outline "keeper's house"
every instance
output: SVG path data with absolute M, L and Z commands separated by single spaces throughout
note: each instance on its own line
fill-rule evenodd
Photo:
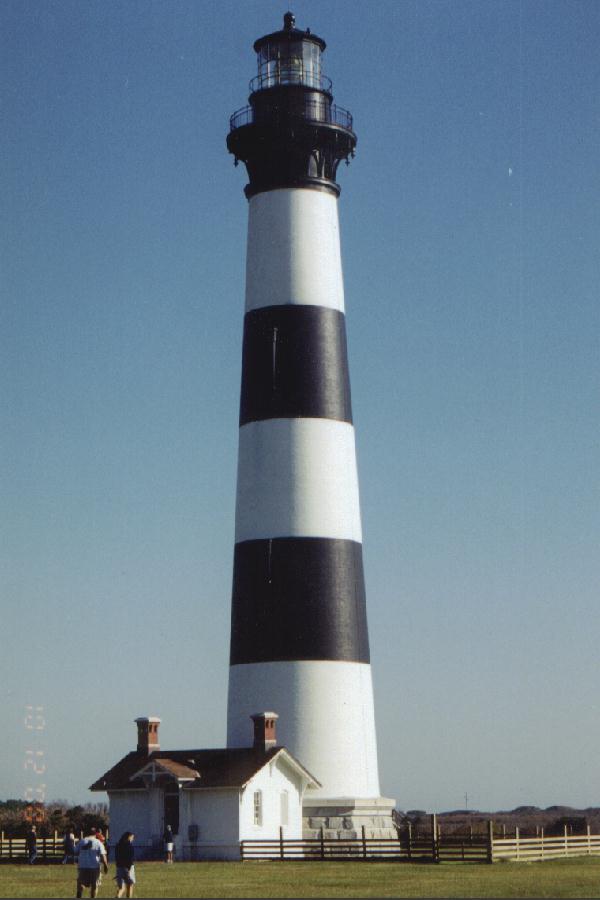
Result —
M 275 732 L 277 713 L 266 712 L 254 715 L 254 744 L 247 748 L 161 751 L 158 738 L 159 718 L 136 718 L 138 733 L 137 749 L 124 757 L 89 788 L 93 791 L 107 791 L 109 799 L 111 845 L 127 830 L 135 833 L 136 859 L 155 858 L 162 853 L 164 828 L 170 823 L 175 837 L 175 854 L 177 859 L 239 859 L 241 840 L 278 839 L 282 831 L 284 839 L 302 839 L 302 804 L 305 791 L 319 787 L 319 782 L 283 747 L 277 747 Z

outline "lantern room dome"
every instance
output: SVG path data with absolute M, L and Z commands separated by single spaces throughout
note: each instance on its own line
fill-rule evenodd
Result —
M 284 17 L 284 28 L 257 39 L 254 44 L 254 49 L 257 54 L 258 73 L 251 83 L 251 91 L 261 90 L 282 85 L 296 84 L 319 90 L 330 90 L 332 83 L 321 74 L 321 55 L 326 46 L 325 41 L 316 35 L 312 34 L 309 29 L 305 31 L 295 28 L 295 16 L 289 11 Z

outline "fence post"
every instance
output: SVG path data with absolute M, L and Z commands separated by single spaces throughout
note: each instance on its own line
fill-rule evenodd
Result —
M 362 844 L 363 858 L 367 858 L 367 854 L 366 833 L 365 826 L 364 823 L 361 827 L 362 840 Z
M 9 858 L 11 861 L 13 857 L 12 854 L 12 837 L 9 837 L 8 841 L 9 843 Z
M 438 843 L 437 820 L 436 814 L 431 814 L 431 841 L 432 861 L 435 863 L 439 861 Z
M 321 826 L 320 831 L 320 858 L 323 859 L 325 855 L 324 850 L 324 833 L 323 826 Z
M 407 831 L 407 856 L 408 860 L 412 860 L 412 826 L 410 822 L 408 822 Z
M 494 859 L 493 851 L 494 831 L 494 827 L 493 820 L 488 820 L 488 825 L 487 830 L 488 838 L 487 859 L 488 863 L 493 863 Z
M 544 856 L 544 828 L 542 825 L 540 834 L 541 838 L 541 857 L 543 860 Z
M 520 856 L 519 839 L 519 827 L 515 825 L 515 831 L 516 853 L 516 859 L 518 860 Z
M 244 840 L 241 840 L 240 843 L 240 857 L 243 861 L 244 857 Z
M 564 828 L 564 850 L 565 856 L 568 856 L 568 827 L 565 823 Z
M 587 837 L 587 849 L 588 855 L 591 855 L 591 827 L 588 823 L 586 827 Z
M 285 858 L 284 853 L 284 845 L 283 830 L 283 826 L 279 826 L 279 835 L 280 853 L 280 857 L 282 860 Z

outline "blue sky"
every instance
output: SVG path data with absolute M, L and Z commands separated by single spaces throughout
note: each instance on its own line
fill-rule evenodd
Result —
M 599 805 L 598 540 L 599 236 L 598 100 L 600 6 L 593 2 L 399 0 L 365 4 L 300 0 L 293 7 L 299 25 L 326 39 L 325 72 L 333 79 L 335 100 L 355 115 L 357 158 L 339 174 L 348 339 L 363 518 L 365 563 L 382 790 L 402 807 L 440 810 L 461 807 L 496 809 L 525 804 Z M 224 148 L 229 115 L 247 102 L 247 82 L 255 74 L 254 39 L 279 27 L 286 8 L 270 0 L 251 2 L 5 2 L 0 7 L 4 134 L 0 255 L 1 598 L 0 712 L 4 723 L 0 798 L 44 790 L 47 799 L 94 800 L 87 786 L 135 743 L 134 716 L 159 714 L 164 748 L 224 744 L 246 228 L 245 177 Z

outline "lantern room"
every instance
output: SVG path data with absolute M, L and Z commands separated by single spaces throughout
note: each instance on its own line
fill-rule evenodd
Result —
M 321 55 L 327 45 L 322 39 L 311 33 L 309 29 L 302 31 L 296 28 L 294 15 L 289 11 L 284 17 L 284 29 L 258 39 L 253 45 L 257 54 L 258 74 L 249 84 L 252 92 L 282 85 L 301 85 L 313 89 L 330 91 L 331 82 L 322 76 L 321 63 Z

